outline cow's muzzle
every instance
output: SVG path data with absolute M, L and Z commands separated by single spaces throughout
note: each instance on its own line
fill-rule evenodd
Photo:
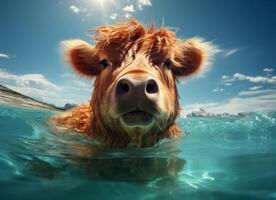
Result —
M 157 105 L 159 97 L 159 87 L 157 82 L 154 78 L 148 77 L 138 77 L 134 78 L 134 77 L 127 76 L 121 78 L 117 83 L 115 89 L 115 93 L 117 105 L 117 109 L 124 122 L 129 125 L 145 125 L 151 123 L 154 117 L 154 115 L 158 113 Z

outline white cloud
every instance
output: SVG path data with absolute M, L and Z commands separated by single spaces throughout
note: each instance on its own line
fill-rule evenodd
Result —
M 0 70 L 0 83 L 11 83 L 15 84 L 19 86 L 26 87 L 32 87 L 40 89 L 46 89 L 56 91 L 60 91 L 61 89 L 60 87 L 46 79 L 42 74 L 31 74 L 19 75 L 15 75 L 1 69 Z
M 10 56 L 6 54 L 2 53 L 0 53 L 0 58 L 9 58 Z
M 276 110 L 276 90 L 274 89 L 275 90 L 269 89 L 271 90 L 246 91 L 249 93 L 240 93 L 238 96 L 230 98 L 230 99 L 222 102 L 200 103 L 192 104 L 184 106 L 184 111 L 180 114 L 185 115 L 200 108 L 204 108 L 207 112 L 216 113 L 225 113 L 225 112 L 229 113 L 250 112 L 263 112 L 265 113 Z
M 240 50 L 236 48 L 235 49 L 223 50 L 224 56 L 226 58 L 238 52 Z
M 129 12 L 135 12 L 134 6 L 131 4 L 132 5 L 125 6 L 123 9 L 124 11 Z
M 138 8 L 141 10 L 143 9 L 143 7 L 147 6 L 151 6 L 152 5 L 150 0 L 138 0 L 137 3 Z
M 243 91 L 239 92 L 238 96 L 253 96 L 265 94 L 274 93 L 276 90 L 272 89 L 266 89 L 262 90 L 255 90 Z M 276 99 L 276 96 L 275 97 Z
M 230 77 L 226 78 L 224 76 L 224 80 L 222 81 L 227 82 L 240 81 L 248 81 L 254 83 L 263 83 L 272 84 L 276 84 L 276 76 L 269 77 L 259 76 L 248 76 L 243 74 L 237 73 L 235 73 L 232 77 L 231 79 Z
M 71 11 L 77 14 L 80 12 L 80 8 L 79 7 L 75 5 L 71 5 L 70 8 Z
M 275 70 L 272 68 L 264 68 L 263 71 L 266 72 L 273 72 Z
M 226 86 L 231 86 L 233 84 L 230 82 L 228 82 L 223 84 Z
M 87 8 L 81 8 L 81 12 L 85 13 L 89 10 Z
M 236 80 L 245 80 L 255 83 L 267 83 L 276 84 L 276 76 L 271 77 L 255 76 L 248 76 L 238 73 L 237 73 L 233 75 L 233 78 Z
M 110 19 L 116 20 L 115 19 L 117 18 L 118 14 L 116 13 L 114 13 L 110 15 Z
M 225 58 L 229 57 L 233 55 L 239 51 L 241 50 L 237 48 L 232 49 L 228 49 L 216 48 L 216 52 L 214 53 L 219 54 L 221 55 Z
M 71 5 L 70 8 L 71 11 L 77 14 L 81 13 L 85 13 L 89 10 L 87 8 L 74 5 Z
M 224 75 L 223 74 L 222 79 L 229 79 L 230 77 L 226 75 Z
M 85 13 L 89 10 L 87 8 L 74 5 L 72 5 L 69 7 L 71 11 L 77 14 L 81 13 Z
M 64 73 L 59 75 L 64 78 L 64 77 L 67 78 L 75 78 L 75 75 L 71 73 Z
M 124 16 L 126 18 L 128 18 L 132 16 L 128 13 L 125 13 Z
M 80 80 L 72 80 L 72 83 L 76 86 L 82 88 L 91 89 L 91 86 L 87 83 Z
M 146 7 L 148 7 L 152 5 L 152 4 L 151 0 L 131 0 L 123 1 L 121 4 L 113 0 L 96 0 L 90 3 L 94 4 L 92 6 L 87 6 L 84 2 L 80 1 L 69 4 L 67 8 L 68 9 L 77 16 L 78 16 L 81 21 L 88 21 L 88 18 L 94 17 L 95 18 L 106 18 L 105 22 L 111 19 L 112 20 L 117 20 L 118 18 L 121 20 L 124 18 L 128 18 L 132 16 L 135 12 L 140 12 Z M 109 6 L 113 7 L 113 11 L 109 12 L 106 9 L 108 5 L 109 8 Z
M 254 87 L 250 87 L 249 90 L 253 91 L 258 90 L 262 88 L 262 86 L 252 86 Z
M 65 88 L 67 90 L 76 90 L 81 91 L 79 90 L 86 91 L 91 91 L 92 86 L 91 81 L 92 80 L 80 78 L 78 75 L 71 73 L 63 73 L 65 74 L 61 74 L 60 76 L 66 79 L 66 84 L 62 87 Z
M 221 92 L 225 90 L 222 88 L 218 88 L 218 87 L 214 89 L 213 88 L 213 92 Z

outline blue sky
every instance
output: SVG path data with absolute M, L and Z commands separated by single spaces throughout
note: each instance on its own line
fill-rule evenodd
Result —
M 218 48 L 209 72 L 196 77 L 182 80 L 178 85 L 181 105 L 186 113 L 202 107 L 211 112 L 240 112 L 259 111 L 268 112 L 276 108 L 276 28 L 276 2 L 272 0 L 233 0 L 229 1 L 213 0 L 120 0 L 62 0 L 28 0 L 24 1 L 4 0 L 0 4 L 0 23 L 1 27 L 0 48 L 0 83 L 18 91 L 44 101 L 60 105 L 67 102 L 78 103 L 87 101 L 91 97 L 92 81 L 76 76 L 65 62 L 60 49 L 60 42 L 64 40 L 78 38 L 92 43 L 89 30 L 105 23 L 114 23 L 132 16 L 145 24 L 149 24 L 153 20 L 156 24 L 176 28 L 179 37 L 185 39 L 196 36 L 204 37 L 206 41 L 212 41 Z

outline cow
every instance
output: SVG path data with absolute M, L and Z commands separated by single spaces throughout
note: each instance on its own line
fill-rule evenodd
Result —
M 70 40 L 65 42 L 65 54 L 76 73 L 89 78 L 95 78 L 91 100 L 72 109 L 51 117 L 50 121 L 61 130 L 66 132 L 71 131 L 87 135 L 101 143 L 104 148 L 126 148 L 131 145 L 139 148 L 153 146 L 163 138 L 175 138 L 181 135 L 181 129 L 175 124 L 180 112 L 179 97 L 176 84 L 179 79 L 201 72 L 209 61 L 213 47 L 211 43 L 197 37 L 185 40 L 178 38 L 175 32 L 165 27 L 158 28 L 152 24 L 148 28 L 134 18 L 114 25 L 104 25 L 97 28 L 93 37 L 95 46 L 81 40 Z

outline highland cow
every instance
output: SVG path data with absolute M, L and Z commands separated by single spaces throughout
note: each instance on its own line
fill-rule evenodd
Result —
M 66 131 L 72 131 L 88 135 L 101 142 L 105 148 L 125 148 L 129 145 L 135 145 L 138 147 L 148 147 L 153 145 L 163 138 L 171 138 L 179 136 L 182 132 L 175 122 L 180 112 L 179 99 L 176 83 L 179 78 L 188 76 L 197 73 L 203 69 L 209 57 L 212 46 L 209 42 L 205 42 L 199 38 L 194 38 L 186 40 L 179 39 L 174 32 L 167 28 L 162 27 L 158 29 L 153 25 L 148 28 L 133 19 L 126 22 L 122 22 L 115 25 L 105 25 L 95 29 L 94 39 L 97 43 L 93 46 L 81 40 L 71 40 L 66 42 L 66 54 L 70 63 L 75 71 L 79 74 L 91 78 L 95 77 L 94 88 L 90 102 L 78 106 L 70 110 L 52 117 L 51 120 L 59 127 Z

